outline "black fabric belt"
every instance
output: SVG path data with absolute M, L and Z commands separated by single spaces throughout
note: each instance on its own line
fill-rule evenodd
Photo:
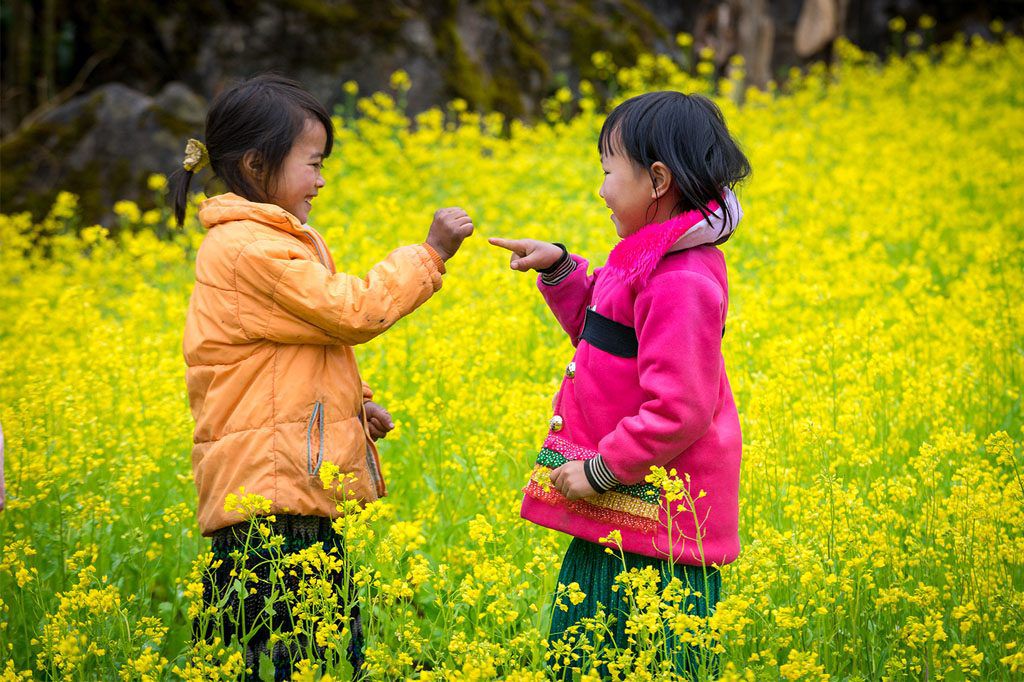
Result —
M 584 327 L 580 339 L 599 349 L 619 357 L 628 358 L 638 357 L 638 340 L 634 328 L 614 321 L 589 308 L 586 311 Z
M 638 357 L 638 340 L 634 328 L 617 322 L 596 312 L 597 311 L 587 307 L 584 326 L 580 339 L 599 349 L 619 357 L 630 358 Z M 725 325 L 722 329 L 723 338 L 725 333 Z

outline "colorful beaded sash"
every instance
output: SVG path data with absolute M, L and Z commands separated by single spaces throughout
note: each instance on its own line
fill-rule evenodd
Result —
M 549 434 L 538 456 L 529 481 L 524 491 L 527 495 L 549 504 L 560 506 L 580 515 L 619 528 L 626 528 L 652 534 L 656 531 L 659 514 L 660 493 L 656 487 L 647 483 L 618 486 L 607 492 L 579 500 L 569 500 L 550 484 L 550 471 L 572 460 L 584 460 L 594 458 L 598 453 L 553 434 Z

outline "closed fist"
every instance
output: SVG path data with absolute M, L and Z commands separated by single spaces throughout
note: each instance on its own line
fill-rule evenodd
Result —
M 474 227 L 471 219 L 465 211 L 458 207 L 440 208 L 435 214 L 426 241 L 438 254 L 445 262 L 454 255 L 460 247 L 463 241 L 473 233 Z

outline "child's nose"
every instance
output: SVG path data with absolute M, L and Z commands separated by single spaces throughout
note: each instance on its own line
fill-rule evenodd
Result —
M 326 183 L 324 178 L 322 175 L 318 174 L 317 178 L 316 185 L 319 188 L 325 186 Z

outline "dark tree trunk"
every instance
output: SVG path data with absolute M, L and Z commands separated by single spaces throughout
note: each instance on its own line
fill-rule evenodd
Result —
M 13 53 L 11 61 L 13 66 L 14 77 L 11 83 L 14 114 L 14 119 L 19 120 L 31 110 L 32 56 L 32 29 L 34 13 L 30 0 L 14 0 L 12 42 Z
M 56 90 L 56 0 L 44 0 L 41 27 L 42 39 L 41 72 L 38 84 L 37 100 L 40 105 L 49 102 Z

